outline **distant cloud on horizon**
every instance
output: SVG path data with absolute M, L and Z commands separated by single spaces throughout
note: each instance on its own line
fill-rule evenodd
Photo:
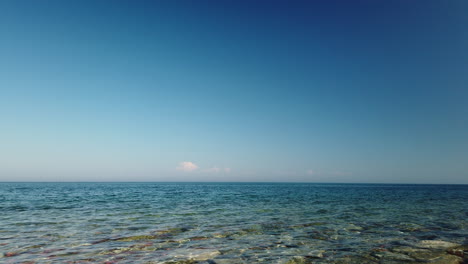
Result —
M 200 170 L 200 167 L 196 164 L 190 161 L 182 161 L 184 162 L 180 162 L 178 167 L 176 167 L 176 170 L 186 172 L 193 172 L 195 171 L 209 173 L 229 173 L 231 172 L 231 168 L 225 167 L 227 168 L 221 168 L 216 166 L 206 169 Z
M 185 162 L 180 162 L 178 167 L 176 167 L 176 170 L 187 172 L 191 172 L 196 170 L 200 167 L 194 163 L 189 161 L 183 161 Z

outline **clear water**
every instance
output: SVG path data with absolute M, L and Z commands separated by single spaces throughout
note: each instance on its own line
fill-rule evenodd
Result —
M 368 184 L 216 183 L 0 183 L 0 262 L 15 263 L 30 261 L 35 263 L 156 263 L 190 259 L 213 259 L 206 263 L 232 261 L 222 263 L 284 263 L 295 256 L 311 256 L 318 263 L 333 263 L 354 256 L 365 256 L 377 248 L 383 248 L 413 243 L 427 239 L 442 240 L 462 244 L 468 241 L 468 185 L 372 185 Z

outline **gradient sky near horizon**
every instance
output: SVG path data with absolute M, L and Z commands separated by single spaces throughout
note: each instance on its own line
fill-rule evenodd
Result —
M 270 181 L 412 183 L 468 183 L 468 2 L 462 0 L 440 1 L 54 1 L 6 1 L 0 3 L 0 181 Z

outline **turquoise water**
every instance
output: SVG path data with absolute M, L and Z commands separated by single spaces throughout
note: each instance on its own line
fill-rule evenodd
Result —
M 383 261 L 375 252 L 390 252 L 393 248 L 412 247 L 425 240 L 440 240 L 458 244 L 468 244 L 468 185 L 383 185 L 361 184 L 215 183 L 0 183 L 0 262 L 14 263 L 163 263 L 173 261 L 207 263 L 291 263 L 300 257 L 308 263 L 359 263 L 359 259 L 375 263 Z

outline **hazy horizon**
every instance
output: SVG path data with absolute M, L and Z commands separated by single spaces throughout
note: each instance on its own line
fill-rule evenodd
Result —
M 314 182 L 284 181 L 285 182 L 277 181 L 210 181 L 1 181 L 0 184 L 4 183 L 7 184 L 17 183 L 22 184 L 22 183 L 27 184 L 35 183 L 42 184 L 51 184 L 55 183 L 60 184 L 74 184 L 72 183 L 81 184 L 94 184 L 92 183 L 101 184 L 127 184 L 140 184 L 144 183 L 153 184 L 235 184 L 255 184 L 294 184 L 323 185 L 405 185 L 409 186 L 418 185 L 451 186 L 461 186 L 468 185 L 462 183 L 458 184 L 456 183 L 452 184 L 446 183 L 411 183 L 377 182 Z
M 0 2 L 0 135 L 0 182 L 274 182 L 468 184 L 468 21 L 468 1 L 393 1 L 389 2 L 307 1 L 53 1 L 7 1 Z

